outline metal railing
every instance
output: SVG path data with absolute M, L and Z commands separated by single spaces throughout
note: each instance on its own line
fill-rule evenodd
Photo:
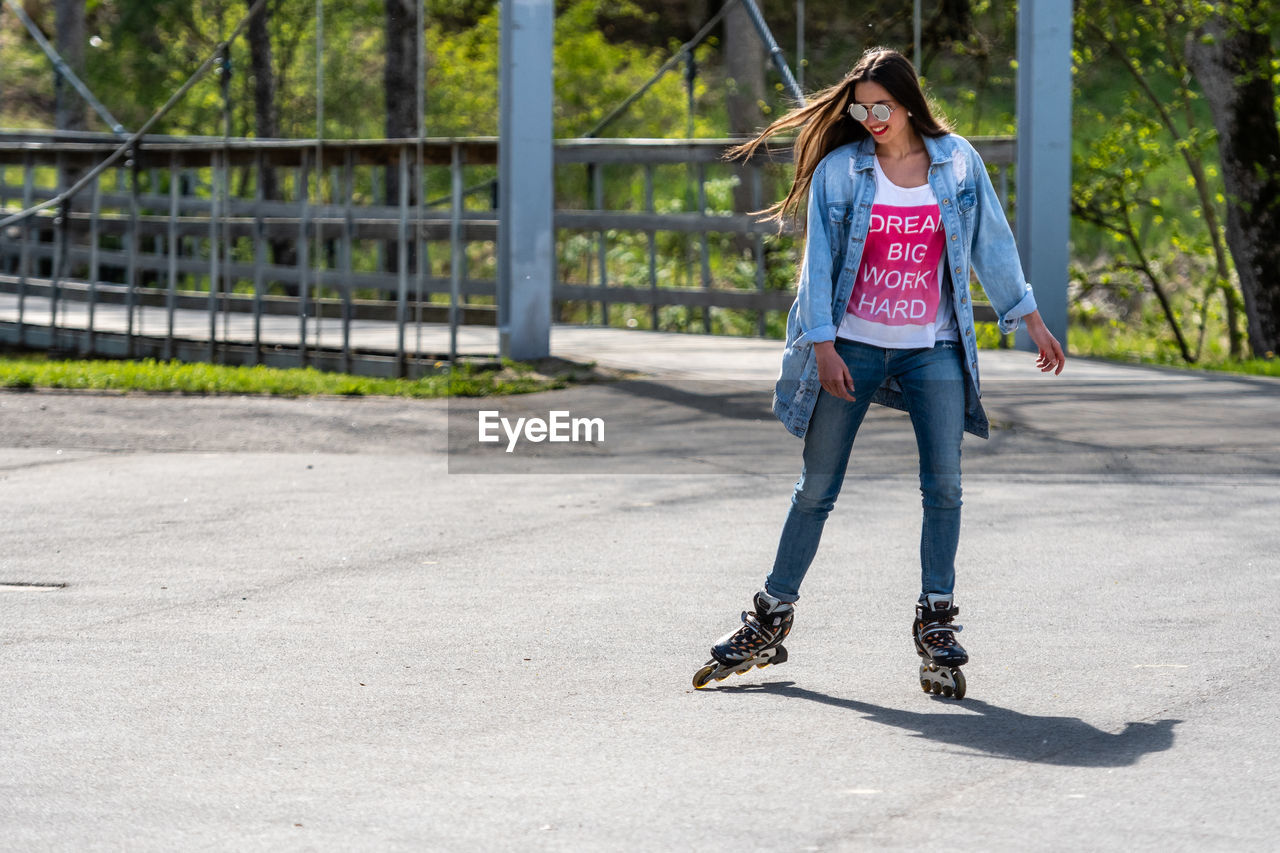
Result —
M 101 174 L 66 208 L 44 212 L 0 232 L 0 343 L 73 352 L 249 364 L 303 365 L 380 375 L 414 375 L 460 355 L 497 355 L 494 254 L 497 140 L 489 138 L 365 141 L 264 140 L 150 137 L 122 165 Z M 775 149 L 747 164 L 727 164 L 721 158 L 729 140 L 564 140 L 555 144 L 557 267 L 553 291 L 558 321 L 777 335 L 791 301 L 796 259 L 795 238 L 740 211 L 764 207 L 785 181 L 789 149 Z M 7 215 L 54 196 L 115 149 L 116 141 L 103 134 L 0 133 L 0 211 Z M 1014 142 L 994 138 L 977 142 L 1005 198 Z

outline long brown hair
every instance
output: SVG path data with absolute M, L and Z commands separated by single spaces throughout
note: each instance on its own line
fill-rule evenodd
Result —
M 840 82 L 812 95 L 806 106 L 794 109 L 777 119 L 754 138 L 729 150 L 725 156 L 730 159 L 748 159 L 766 140 L 779 133 L 798 128 L 794 143 L 795 176 L 786 198 L 757 213 L 764 214 L 764 221 L 781 221 L 788 216 L 798 218 L 807 197 L 813 173 L 821 160 L 838 146 L 870 136 L 864 125 L 849 116 L 847 109 L 854 100 L 854 86 L 861 82 L 874 82 L 884 87 L 894 99 L 908 111 L 910 124 L 921 136 L 940 137 L 952 131 L 945 117 L 935 116 L 912 65 L 902 54 L 890 48 L 876 47 L 865 51 L 857 63 Z

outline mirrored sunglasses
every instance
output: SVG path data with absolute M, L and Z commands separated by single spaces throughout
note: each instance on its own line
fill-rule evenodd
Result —
M 849 106 L 848 111 L 851 117 L 856 121 L 862 122 L 867 120 L 869 115 L 880 121 L 888 121 L 892 113 L 897 107 L 890 107 L 884 104 L 865 105 L 854 103 Z

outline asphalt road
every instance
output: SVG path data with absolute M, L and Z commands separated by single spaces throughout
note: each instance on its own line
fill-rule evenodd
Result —
M 1273 850 L 1279 828 L 1274 710 L 1280 700 L 1270 593 L 1280 584 L 1280 383 L 1095 366 L 1087 380 L 988 381 L 991 441 L 965 440 L 965 516 L 958 575 L 970 697 L 958 703 L 921 693 L 908 630 L 918 579 L 919 497 L 910 427 L 902 415 L 876 409 L 860 435 L 850 475 L 802 594 L 787 663 L 694 692 L 689 682 L 715 638 L 731 628 L 768 569 L 797 471 L 800 445 L 768 415 L 767 383 L 651 380 L 570 389 L 491 405 L 513 418 L 563 410 L 604 419 L 604 441 L 506 451 L 466 441 L 480 403 L 170 397 L 0 393 L 0 584 L 66 584 L 53 590 L 0 586 L 0 850 L 1081 850 Z

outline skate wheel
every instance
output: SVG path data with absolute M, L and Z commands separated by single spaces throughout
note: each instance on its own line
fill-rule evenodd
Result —
M 954 692 L 952 687 L 949 685 L 944 685 L 942 688 L 942 695 L 947 698 L 951 698 Z
M 715 668 L 714 664 L 708 664 L 697 671 L 693 678 L 693 685 L 696 689 L 700 689 L 709 683 L 711 674 L 714 672 Z
M 951 673 L 955 683 L 954 698 L 957 700 L 963 699 L 966 694 L 966 690 L 967 686 L 965 678 L 963 674 L 959 669 L 954 669 Z
M 941 684 L 935 682 L 931 686 L 932 693 L 935 695 L 940 695 L 943 689 Z
M 768 662 L 763 662 L 756 665 L 757 670 L 758 669 L 762 669 L 770 665 L 770 663 Z
M 922 679 L 920 682 L 921 687 L 924 692 L 929 693 L 931 690 L 931 685 L 928 680 Z

